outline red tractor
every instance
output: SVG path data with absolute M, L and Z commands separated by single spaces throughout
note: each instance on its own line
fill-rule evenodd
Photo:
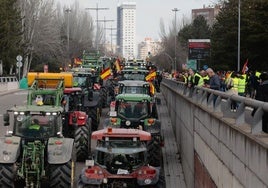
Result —
M 83 169 L 78 181 L 78 188 L 95 187 L 119 188 L 126 187 L 157 187 L 161 188 L 165 187 L 165 183 L 160 168 L 151 166 L 148 164 L 146 143 L 151 140 L 151 134 L 142 130 L 118 128 L 114 129 L 110 127 L 105 129 L 93 132 L 91 138 L 97 141 L 94 157 L 94 159 L 86 161 L 86 167 Z

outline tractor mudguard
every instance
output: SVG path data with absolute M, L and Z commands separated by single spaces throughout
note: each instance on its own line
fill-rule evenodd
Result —
M 7 137 L 1 138 L 0 143 L 0 163 L 14 163 L 16 162 L 18 157 L 20 154 L 20 146 L 21 138 L 16 136 L 11 136 L 13 137 Z
M 48 146 L 47 150 L 48 156 L 48 163 L 51 164 L 61 164 L 66 163 L 71 160 L 74 147 L 74 139 L 70 138 L 50 138 L 48 142 Z
M 152 134 L 160 134 L 161 132 L 161 123 L 160 121 L 155 119 L 155 120 L 154 124 L 150 125 L 146 124 L 144 126 L 144 130 Z

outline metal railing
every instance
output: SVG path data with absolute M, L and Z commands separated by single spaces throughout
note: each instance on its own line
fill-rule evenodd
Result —
M 262 117 L 264 112 L 268 112 L 268 103 L 260 101 L 250 98 L 241 96 L 234 94 L 229 94 L 226 92 L 219 91 L 197 86 L 193 88 L 186 87 L 186 86 L 183 82 L 179 82 L 172 80 L 167 79 L 163 79 L 162 83 L 171 90 L 173 90 L 179 94 L 185 96 L 188 100 L 192 100 L 194 104 L 198 105 L 203 108 L 212 112 L 220 118 L 231 118 L 235 120 L 235 126 L 246 126 L 247 133 L 257 134 L 262 132 Z M 238 108 L 232 108 L 232 104 L 236 104 Z M 165 93 L 162 94 L 165 95 Z

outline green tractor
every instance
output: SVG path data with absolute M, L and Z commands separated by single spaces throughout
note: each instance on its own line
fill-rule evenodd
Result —
M 74 139 L 76 155 L 78 161 L 83 161 L 87 159 L 90 154 L 91 150 L 91 141 L 90 137 L 91 133 L 91 119 L 83 110 L 83 97 L 82 89 L 77 87 L 76 88 L 72 87 L 73 83 L 73 78 L 71 73 L 60 74 L 52 73 L 28 73 L 28 81 L 30 86 L 29 88 L 27 100 L 28 106 L 34 105 L 38 106 L 57 107 L 63 107 L 62 120 L 62 133 L 64 137 L 72 138 Z
M 122 128 L 137 129 L 143 130 L 152 134 L 152 140 L 148 144 L 148 152 L 150 156 L 149 159 L 149 164 L 153 166 L 160 166 L 162 157 L 161 152 L 161 148 L 163 145 L 163 138 L 161 130 L 161 123 L 158 119 L 156 104 L 151 96 L 147 94 L 140 94 L 125 93 L 121 94 L 118 94 L 115 99 L 116 100 L 111 103 L 109 115 L 111 116 L 104 121 L 104 127 Z
M 8 127 L 12 121 L 13 123 L 13 131 L 7 130 L 5 137 L 1 138 L 0 147 L 0 187 L 10 188 L 17 187 L 32 187 L 36 188 L 43 187 L 73 187 L 74 181 L 75 163 L 76 159 L 75 154 L 75 146 L 74 139 L 62 137 L 62 113 L 64 113 L 63 108 L 59 106 L 37 105 L 28 105 L 26 106 L 15 106 L 4 114 L 4 126 Z

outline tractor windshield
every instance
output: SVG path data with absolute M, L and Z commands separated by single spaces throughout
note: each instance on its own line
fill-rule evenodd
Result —
M 149 96 L 149 92 L 148 88 L 141 86 L 124 86 L 120 88 L 119 91 L 120 95 L 121 93 L 125 94 L 123 93 L 138 94 L 148 94 Z
M 130 118 L 141 119 L 148 116 L 149 114 L 148 106 L 146 102 L 128 101 L 129 102 L 124 101 L 120 101 L 118 107 L 118 116 L 121 116 L 123 118 Z
M 21 137 L 32 138 L 38 138 L 42 139 L 51 137 L 56 136 L 57 132 L 57 126 L 60 122 L 61 124 L 61 119 L 59 116 L 55 115 L 49 115 L 48 113 L 45 115 L 31 115 L 33 114 L 25 115 L 15 115 L 14 120 L 14 134 Z
M 82 87 L 82 88 L 86 87 L 86 81 L 87 77 L 74 76 L 73 79 L 74 88 L 75 87 Z
M 146 160 L 145 159 L 145 155 L 146 157 L 145 151 L 133 152 L 135 150 L 131 149 L 132 151 L 130 152 L 126 150 L 131 150 L 129 149 L 122 150 L 120 149 L 114 148 L 113 147 L 112 152 L 97 150 L 97 154 L 95 160 L 96 163 L 100 165 L 105 166 L 110 173 L 115 174 L 128 174 L 132 172 L 134 170 L 142 166 L 144 166 Z
M 144 81 L 145 79 L 145 74 L 139 73 L 133 74 L 135 73 L 124 73 L 122 79 L 123 80 L 139 80 Z

